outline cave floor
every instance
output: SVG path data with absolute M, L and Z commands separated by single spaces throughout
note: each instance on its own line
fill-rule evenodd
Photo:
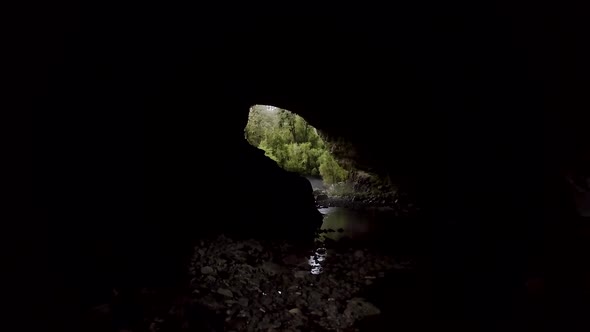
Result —
M 149 330 L 160 331 L 184 330 L 233 331 L 353 331 L 384 313 L 380 307 L 370 300 L 374 299 L 383 305 L 385 299 L 380 296 L 382 285 L 390 276 L 398 274 L 410 275 L 415 267 L 416 262 L 410 258 L 385 255 L 370 249 L 340 244 L 331 241 L 323 242 L 317 241 L 314 245 L 303 247 L 284 242 L 276 242 L 249 240 L 235 240 L 230 237 L 222 235 L 216 238 L 201 241 L 195 248 L 189 271 L 191 278 L 189 293 L 183 301 L 173 304 L 167 312 L 154 313 L 149 322 Z
M 238 237 L 225 232 L 195 242 L 186 270 L 186 284 L 161 288 L 145 287 L 131 295 L 131 299 L 123 299 L 115 289 L 112 303 L 99 306 L 90 311 L 86 320 L 89 331 L 143 331 L 374 331 L 394 321 L 397 327 L 402 321 L 414 326 L 412 317 L 425 316 L 426 305 L 418 300 L 425 297 L 419 294 L 427 288 L 417 285 L 417 271 L 420 261 L 412 251 L 393 246 L 391 242 L 400 242 L 403 247 L 404 230 L 383 228 L 395 216 L 390 209 L 378 207 L 361 210 L 347 206 L 318 209 L 325 216 L 323 225 L 314 238 L 305 241 L 267 240 Z

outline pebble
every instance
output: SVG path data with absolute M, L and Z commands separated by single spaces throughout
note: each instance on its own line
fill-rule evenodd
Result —
M 214 270 L 212 267 L 208 266 L 203 266 L 205 267 L 202 267 L 200 271 L 201 271 L 201 274 L 206 274 L 204 275 L 211 274 L 215 271 Z
M 325 244 L 313 250 L 315 258 L 327 256 L 331 258 L 322 262 L 326 268 L 325 273 L 316 275 L 311 274 L 310 268 L 304 268 L 308 263 L 308 257 L 304 254 L 295 254 L 286 247 L 271 245 L 262 245 L 256 240 L 238 241 L 229 241 L 224 237 L 220 237 L 216 240 L 204 242 L 201 249 L 196 247 L 192 265 L 196 270 L 191 269 L 193 295 L 194 301 L 224 315 L 232 321 L 240 316 L 249 322 L 243 329 L 228 325 L 228 330 L 256 329 L 265 326 L 266 330 L 281 327 L 280 331 L 295 330 L 309 330 L 311 322 L 308 314 L 314 316 L 314 323 L 323 328 L 341 330 L 352 326 L 355 321 L 369 315 L 378 314 L 379 310 L 369 304 L 366 310 L 364 300 L 351 298 L 384 272 L 393 267 L 394 261 L 389 257 L 378 256 L 368 250 L 326 248 Z M 274 326 L 279 322 L 283 322 L 284 326 Z
M 227 297 L 233 297 L 233 293 L 230 290 L 222 288 L 219 288 L 217 291 L 217 293 Z

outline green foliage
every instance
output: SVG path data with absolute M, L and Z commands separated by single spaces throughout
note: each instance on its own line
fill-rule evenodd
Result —
M 358 192 L 355 191 L 351 182 L 347 181 L 348 182 L 341 182 L 330 185 L 327 189 L 326 192 L 329 196 L 336 197 L 342 197 L 351 196 L 357 194 L 358 196 Z
M 320 164 L 319 171 L 325 183 L 330 184 L 341 182 L 346 180 L 348 176 L 348 171 L 339 166 L 335 159 L 326 150 L 320 157 Z
M 302 174 L 315 176 L 321 175 L 325 182 L 329 184 L 347 180 L 348 172 L 339 165 L 327 149 L 326 145 L 315 129 L 299 116 L 288 111 L 273 107 L 256 105 L 251 108 L 248 123 L 245 129 L 245 135 L 249 143 L 265 151 L 265 155 L 277 162 L 284 169 Z
M 273 150 L 268 144 L 267 140 L 265 139 L 264 138 L 258 147 L 259 148 L 265 151 L 265 155 L 267 156 L 276 162 L 279 162 L 279 159 L 274 155 Z

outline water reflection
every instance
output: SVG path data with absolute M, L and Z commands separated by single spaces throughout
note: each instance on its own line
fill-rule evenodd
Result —
M 333 240 L 339 240 L 345 237 L 348 237 L 352 239 L 362 238 L 370 231 L 375 220 L 376 210 L 369 210 L 357 211 L 350 209 L 339 207 L 328 207 L 319 209 L 320 212 L 325 215 L 321 229 L 330 230 L 334 230 L 334 232 L 327 233 L 325 236 Z
M 326 231 L 318 238 L 320 247 L 309 257 L 308 262 L 311 267 L 311 274 L 319 274 L 323 272 L 323 264 L 327 255 L 324 239 L 330 239 L 334 241 L 338 241 L 347 238 L 365 246 L 370 245 L 376 245 L 382 242 L 389 246 L 392 239 L 391 234 L 391 228 L 393 224 L 393 210 L 390 208 L 368 208 L 356 210 L 342 207 L 329 207 L 317 209 L 324 215 L 323 223 L 321 229 Z

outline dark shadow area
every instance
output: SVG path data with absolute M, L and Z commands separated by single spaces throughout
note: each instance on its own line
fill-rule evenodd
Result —
M 34 47 L 34 83 L 30 88 L 33 119 L 34 220 L 20 226 L 13 250 L 26 276 L 18 301 L 44 305 L 39 320 L 21 319 L 21 326 L 40 324 L 33 330 L 94 331 L 149 330 L 164 311 L 163 331 L 247 330 L 254 325 L 286 331 L 294 314 L 298 325 L 322 331 L 334 317 L 365 330 L 426 331 L 452 329 L 456 331 L 587 331 L 590 293 L 590 223 L 585 217 L 589 163 L 588 68 L 587 21 L 571 15 L 535 19 L 498 3 L 495 9 L 477 8 L 481 16 L 433 4 L 427 10 L 406 4 L 391 12 L 341 9 L 357 16 L 290 13 L 235 9 L 241 15 L 216 15 L 197 6 L 106 6 L 103 10 L 66 5 L 36 19 L 43 42 Z M 250 106 L 257 103 L 289 109 L 329 136 L 343 138 L 353 146 L 355 167 L 388 177 L 421 210 L 410 215 L 398 214 L 377 231 L 384 248 L 368 249 L 353 241 L 317 247 L 313 235 L 322 222 L 309 180 L 283 169 L 243 139 Z M 299 263 L 285 257 L 303 258 L 312 250 L 327 250 L 325 274 L 299 276 Z M 277 286 L 299 285 L 306 302 L 277 293 Z M 364 306 L 355 296 L 362 296 L 381 310 L 379 314 L 350 306 Z M 254 253 L 240 243 L 252 237 L 264 248 Z M 255 279 L 256 288 L 223 284 Z M 249 317 L 226 311 L 240 306 L 249 308 Z M 244 264 L 258 268 L 257 272 L 237 272 Z M 273 291 L 273 303 L 265 303 L 266 287 Z M 416 264 L 410 269 L 399 264 L 408 258 Z M 276 321 L 264 321 L 260 308 Z M 250 298 L 249 306 L 241 305 L 240 298 Z M 295 248 L 284 249 L 283 243 L 294 243 Z M 235 240 L 219 240 L 220 233 Z

